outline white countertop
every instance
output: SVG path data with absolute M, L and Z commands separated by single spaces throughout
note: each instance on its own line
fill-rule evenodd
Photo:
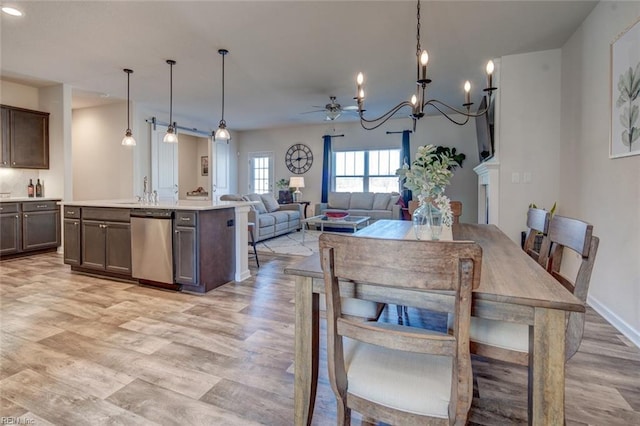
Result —
M 58 204 L 65 206 L 92 207 L 127 208 L 128 209 L 154 209 L 177 210 L 209 210 L 231 208 L 247 206 L 258 203 L 253 201 L 224 201 L 202 200 L 161 200 L 156 204 L 144 204 L 132 199 L 122 199 L 118 200 L 102 200 L 80 201 L 63 201 Z
M 14 197 L 0 198 L 0 202 L 20 202 L 35 201 L 33 202 L 42 201 L 58 201 L 62 199 L 59 197 L 30 197 L 24 196 L 22 197 Z

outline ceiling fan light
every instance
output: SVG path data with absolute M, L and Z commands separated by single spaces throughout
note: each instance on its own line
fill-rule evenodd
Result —
M 328 110 L 327 113 L 327 117 L 326 117 L 328 121 L 332 121 L 336 119 L 341 115 L 341 111 L 337 110 Z

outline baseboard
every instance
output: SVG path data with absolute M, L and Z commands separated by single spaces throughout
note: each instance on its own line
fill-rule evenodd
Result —
M 640 349 L 640 331 L 634 329 L 626 322 L 604 305 L 596 299 L 590 296 L 587 299 L 588 304 L 614 327 L 629 339 L 636 346 Z

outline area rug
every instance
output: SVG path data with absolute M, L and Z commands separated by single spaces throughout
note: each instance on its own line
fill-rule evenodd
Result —
M 265 253 L 302 256 L 309 256 L 314 253 L 318 252 L 318 239 L 321 232 L 313 230 L 307 230 L 304 234 L 304 244 L 302 243 L 303 235 L 302 231 L 298 232 L 293 232 L 279 237 L 258 242 L 256 246 L 258 253 Z M 253 248 L 249 247 L 251 253 Z

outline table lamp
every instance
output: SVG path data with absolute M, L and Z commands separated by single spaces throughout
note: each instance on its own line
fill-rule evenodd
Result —
M 296 190 L 293 194 L 293 202 L 297 202 L 301 201 L 302 195 L 300 188 L 304 188 L 305 186 L 304 181 L 304 177 L 291 177 L 289 183 L 289 187 L 292 188 L 296 188 Z

